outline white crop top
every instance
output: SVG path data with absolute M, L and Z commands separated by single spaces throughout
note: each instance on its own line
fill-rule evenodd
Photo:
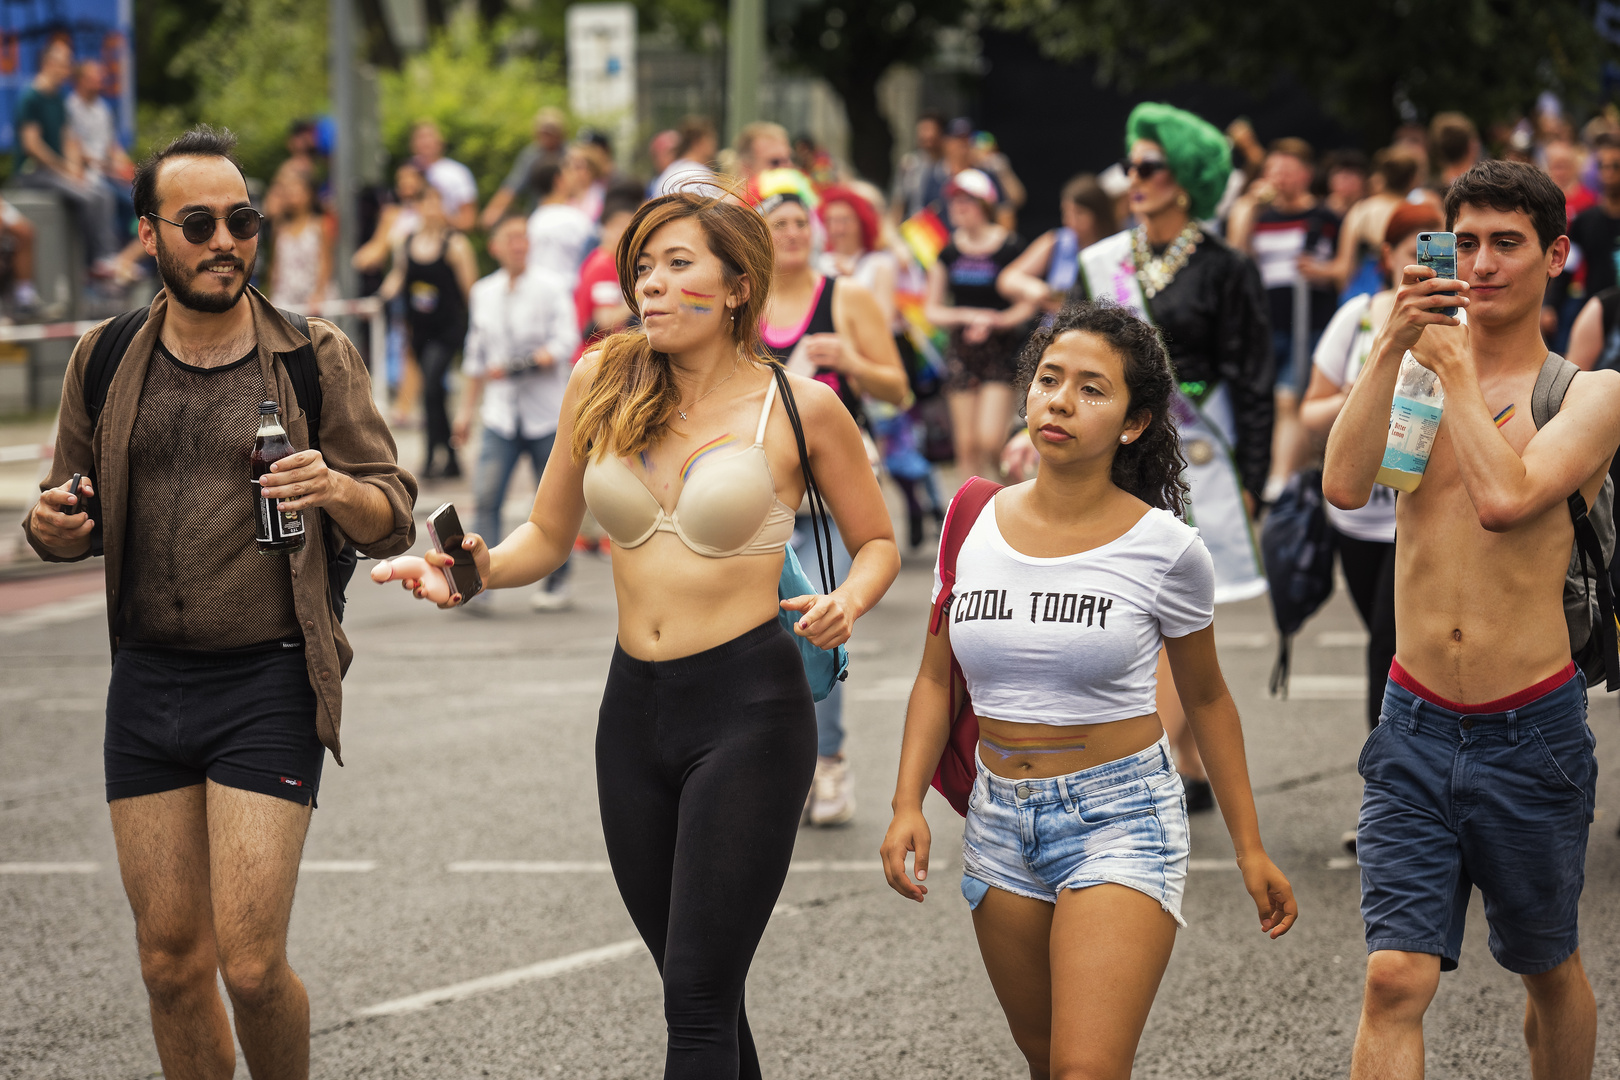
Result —
M 1155 712 L 1156 665 L 1162 637 L 1182 637 L 1207 627 L 1213 622 L 1214 573 L 1212 560 L 1196 530 L 1162 509 L 1150 509 L 1126 534 L 1107 544 L 1072 556 L 1036 558 L 1012 550 L 998 528 L 993 499 L 979 516 L 960 550 L 949 618 L 951 647 L 964 673 L 975 712 L 998 720 L 1056 725 L 1098 724 Z M 936 562 L 933 598 L 937 598 L 943 584 Z

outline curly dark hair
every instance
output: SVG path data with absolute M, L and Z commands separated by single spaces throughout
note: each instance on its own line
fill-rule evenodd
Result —
M 1184 517 L 1188 486 L 1181 476 L 1186 464 L 1181 452 L 1179 434 L 1170 415 L 1170 402 L 1176 387 L 1175 371 L 1159 331 L 1125 308 L 1108 301 L 1067 303 L 1057 314 L 1052 324 L 1033 333 L 1018 359 L 1018 385 L 1023 396 L 1018 413 L 1026 417 L 1028 391 L 1044 353 L 1059 335 L 1073 330 L 1101 337 L 1122 359 L 1131 415 L 1148 410 L 1152 418 L 1140 438 L 1118 448 L 1111 466 L 1111 480 L 1116 486 L 1151 505 Z

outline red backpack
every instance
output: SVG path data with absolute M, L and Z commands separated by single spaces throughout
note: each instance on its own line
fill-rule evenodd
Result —
M 951 731 L 931 784 L 963 816 L 967 816 L 969 799 L 977 774 L 978 719 L 972 707 L 962 670 L 953 653 L 951 659 Z M 939 549 L 939 565 L 942 587 L 934 603 L 929 623 L 929 634 L 938 635 L 948 613 L 954 589 L 959 553 L 975 522 L 1001 486 L 979 477 L 973 477 L 966 482 L 953 500 L 942 527 Z

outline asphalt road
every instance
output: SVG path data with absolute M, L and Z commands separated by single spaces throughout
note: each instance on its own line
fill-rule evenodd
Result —
M 312 999 L 315 1077 L 657 1078 L 664 1054 L 659 984 L 605 869 L 592 762 L 594 718 L 615 629 L 607 563 L 587 556 L 576 563 L 576 611 L 537 616 L 521 593 L 497 596 L 491 618 L 441 613 L 357 577 L 347 624 L 358 654 L 347 680 L 346 768 L 327 766 L 294 912 L 289 951 Z M 1363 735 L 1359 627 L 1342 593 L 1301 635 L 1292 701 L 1270 701 L 1263 690 L 1274 647 L 1264 600 L 1220 609 L 1217 623 L 1224 667 L 1243 714 L 1267 848 L 1295 883 L 1303 916 L 1286 939 L 1267 942 L 1229 861 L 1230 848 L 1217 814 L 1196 819 L 1186 920 L 1136 1059 L 1138 1077 L 1344 1077 L 1347 1073 L 1365 963 L 1354 873 L 1338 841 L 1354 820 L 1361 787 L 1353 767 Z M 793 872 L 751 972 L 748 1007 L 769 1078 L 1020 1078 L 1026 1076 L 979 962 L 967 908 L 954 887 L 961 822 L 936 795 L 927 807 L 936 835 L 936 889 L 920 908 L 890 893 L 877 867 L 906 698 L 924 639 L 928 564 L 910 561 L 888 598 L 859 624 L 846 719 L 861 804 L 853 826 L 800 832 Z M 131 1080 L 159 1073 L 101 789 L 100 739 L 108 664 L 100 604 L 94 592 L 6 605 L 0 595 L 0 1077 Z M 1477 896 L 1460 970 L 1445 977 L 1428 1022 L 1428 1075 L 1440 1079 L 1527 1076 L 1520 982 L 1490 960 Z M 1602 775 L 1583 907 L 1584 953 L 1601 1009 L 1597 1077 L 1620 1077 L 1620 781 L 1620 712 L 1613 699 L 1593 698 Z

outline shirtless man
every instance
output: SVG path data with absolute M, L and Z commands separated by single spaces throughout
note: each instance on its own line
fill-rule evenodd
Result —
M 1420 488 L 1397 501 L 1396 603 L 1397 649 L 1379 723 L 1361 756 L 1365 789 L 1358 831 L 1363 915 L 1370 957 L 1351 1071 L 1352 1080 L 1403 1080 L 1424 1075 L 1422 1019 L 1443 971 L 1457 967 L 1471 887 L 1482 890 L 1495 960 L 1521 977 L 1529 995 L 1524 1026 L 1534 1080 L 1590 1077 L 1595 1051 L 1596 1005 L 1580 959 L 1577 914 L 1597 771 L 1586 716 L 1585 685 L 1572 664 L 1561 594 L 1574 536 L 1565 498 L 1577 488 L 1591 502 L 1620 441 L 1620 373 L 1577 374 L 1557 416 L 1538 432 L 1529 416 L 1531 392 L 1547 354 L 1537 324 L 1547 280 L 1561 273 L 1568 253 L 1563 195 L 1546 175 L 1528 165 L 1487 160 L 1463 175 L 1446 193 L 1446 220 L 1458 237 L 1458 281 L 1435 279 L 1432 269 L 1406 266 L 1394 309 L 1328 440 L 1323 492 L 1334 505 L 1350 510 L 1367 502 L 1381 460 L 1398 369 L 1407 350 L 1438 375 L 1445 390 L 1445 414 Z M 1435 310 L 1453 304 L 1468 309 L 1467 326 Z M 1492 419 L 1516 405 L 1499 429 Z

